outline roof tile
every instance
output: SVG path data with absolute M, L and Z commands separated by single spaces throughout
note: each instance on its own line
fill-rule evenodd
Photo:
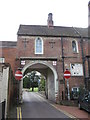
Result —
M 71 37 L 80 37 L 79 33 L 78 35 L 77 32 L 75 30 L 76 29 L 82 36 L 83 37 L 88 37 L 88 28 L 76 28 L 75 26 L 75 29 L 72 27 L 68 27 L 58 26 L 54 26 L 49 28 L 48 26 L 33 25 L 20 25 L 17 33 L 19 37 L 20 35 L 27 36 L 25 35 L 32 36 L 54 36 L 61 37 L 59 36 L 64 36 L 68 37 L 66 36 Z

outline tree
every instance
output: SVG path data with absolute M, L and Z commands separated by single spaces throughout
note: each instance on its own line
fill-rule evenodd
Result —
M 35 71 L 30 72 L 32 73 L 27 73 L 25 77 L 23 79 L 23 87 L 26 88 L 32 88 L 32 92 L 34 89 L 34 87 L 38 87 L 38 81 L 40 78 L 37 74 L 37 72 Z
M 32 87 L 32 91 L 34 91 L 34 87 L 38 87 L 38 80 L 40 79 L 39 76 L 38 76 L 36 71 L 32 71 L 29 75 L 30 81 L 30 87 Z
M 39 86 L 39 90 L 41 91 L 45 91 L 45 77 L 41 75 Z
M 25 76 L 23 79 L 23 87 L 26 88 L 30 88 L 30 80 L 28 76 Z

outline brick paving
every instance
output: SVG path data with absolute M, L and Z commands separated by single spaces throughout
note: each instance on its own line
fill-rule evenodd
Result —
M 57 109 L 61 111 L 66 114 L 72 118 L 79 118 L 81 120 L 90 120 L 90 114 L 84 110 L 80 110 L 78 107 L 74 106 L 68 106 L 56 104 L 48 100 L 47 100 L 50 104 L 51 102 L 52 107 L 53 106 Z M 40 93 L 38 94 L 45 98 L 45 95 L 44 94 L 40 94 Z
M 82 120 L 86 119 L 90 120 L 90 114 L 87 112 L 83 110 L 79 110 L 79 108 L 77 107 L 71 106 L 67 106 L 55 104 L 53 104 L 55 108 L 56 108 L 61 111 L 70 116 L 73 117 L 81 119 L 84 119 Z

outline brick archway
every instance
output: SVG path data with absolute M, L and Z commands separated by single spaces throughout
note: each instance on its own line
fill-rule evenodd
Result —
M 32 68 L 32 66 L 36 66 L 39 65 L 40 66 L 41 65 L 42 67 L 45 67 L 48 68 L 49 72 L 47 77 L 48 77 L 48 79 L 51 79 L 53 81 L 53 85 L 54 85 L 54 91 L 52 90 L 52 91 L 50 89 L 52 89 L 53 87 L 52 88 L 49 88 L 49 93 L 51 91 L 51 93 L 50 94 L 52 94 L 53 93 L 54 95 L 53 95 L 53 101 L 56 101 L 57 93 L 58 93 L 58 76 L 56 71 L 55 68 L 49 62 L 46 61 L 38 61 L 37 59 L 36 61 L 32 61 L 32 62 L 31 61 L 27 64 L 24 66 L 24 68 L 22 69 L 22 72 L 24 74 L 26 70 L 31 67 Z M 21 89 L 22 89 L 22 85 L 21 85 Z M 37 68 L 40 69 L 40 68 Z M 50 95 L 49 98 L 50 98 Z M 52 76 L 54 76 L 52 77 Z M 50 80 L 49 81 L 50 82 Z M 53 79 L 53 80 L 52 79 Z M 21 83 L 22 84 L 22 83 Z M 50 83 L 51 84 L 51 83 Z

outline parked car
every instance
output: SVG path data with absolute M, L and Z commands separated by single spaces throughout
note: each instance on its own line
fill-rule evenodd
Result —
M 90 112 L 90 92 L 86 94 L 84 94 L 84 95 L 79 97 L 78 101 L 78 105 L 79 109 L 83 109 L 89 112 Z

